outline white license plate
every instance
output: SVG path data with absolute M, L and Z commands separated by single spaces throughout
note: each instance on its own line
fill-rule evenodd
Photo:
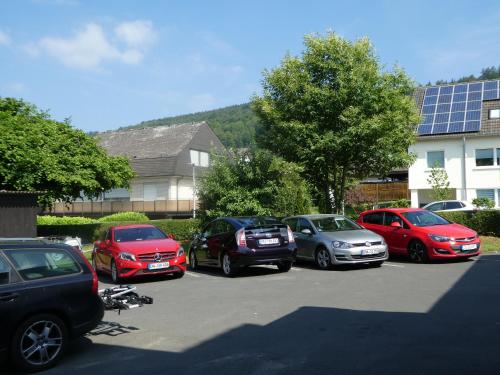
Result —
M 269 239 L 259 239 L 259 243 L 260 245 L 264 245 L 279 244 L 279 238 L 271 238 Z
M 361 255 L 372 255 L 377 254 L 380 252 L 376 249 L 365 249 L 361 251 Z
M 161 269 L 165 268 L 169 268 L 170 266 L 169 262 L 161 262 L 157 263 L 152 263 L 148 264 L 148 269 L 151 270 Z
M 467 245 L 462 245 L 462 250 L 472 250 L 477 248 L 477 245 L 475 244 L 469 244 Z

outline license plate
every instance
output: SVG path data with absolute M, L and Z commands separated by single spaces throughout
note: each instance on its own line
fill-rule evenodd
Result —
M 477 245 L 475 244 L 469 244 L 467 245 L 462 245 L 462 250 L 472 250 L 477 248 Z
M 269 239 L 259 239 L 259 243 L 260 245 L 264 245 L 279 244 L 279 238 L 271 238 Z
M 161 262 L 157 263 L 152 263 L 148 264 L 148 269 L 151 270 L 161 269 L 165 268 L 169 268 L 170 266 L 169 262 Z
M 378 254 L 379 251 L 376 249 L 365 249 L 361 251 L 361 255 L 371 255 Z

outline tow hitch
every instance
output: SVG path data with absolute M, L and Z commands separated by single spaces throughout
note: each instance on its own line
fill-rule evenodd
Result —
M 146 304 L 153 304 L 153 298 L 146 296 L 139 296 L 136 291 L 137 287 L 129 285 L 121 285 L 113 287 L 99 290 L 99 295 L 103 301 L 105 310 L 116 310 L 120 314 L 121 310 L 126 310 L 138 307 L 141 307 Z

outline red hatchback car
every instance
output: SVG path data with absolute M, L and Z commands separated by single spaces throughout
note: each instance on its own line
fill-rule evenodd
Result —
M 362 226 L 384 237 L 391 254 L 408 255 L 414 262 L 425 262 L 431 259 L 442 259 L 472 257 L 480 254 L 480 240 L 475 231 L 461 225 L 453 223 L 434 213 L 423 209 L 409 208 L 395 208 L 393 209 L 380 209 L 362 212 L 357 221 Z
M 104 240 L 95 242 L 92 257 L 92 264 L 95 270 L 109 273 L 114 283 L 119 283 L 121 279 L 143 275 L 160 274 L 172 274 L 179 278 L 183 276 L 186 270 L 186 256 L 182 247 L 172 238 L 153 225 L 128 225 L 110 227 L 105 235 Z

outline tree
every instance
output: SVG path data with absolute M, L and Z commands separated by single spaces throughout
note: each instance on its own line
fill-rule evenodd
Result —
M 408 146 L 415 140 L 415 126 L 419 121 L 418 111 L 411 95 L 414 90 L 414 84 L 400 68 L 396 67 L 391 71 L 384 71 L 376 57 L 373 48 L 368 39 L 364 38 L 354 42 L 350 42 L 329 31 L 325 36 L 311 35 L 305 37 L 305 50 L 300 57 L 286 55 L 279 67 L 263 73 L 263 95 L 253 97 L 252 106 L 261 120 L 262 130 L 258 137 L 258 144 L 273 151 L 287 160 L 299 163 L 304 169 L 304 174 L 313 187 L 321 211 L 328 212 L 340 209 L 347 186 L 355 180 L 371 175 L 383 175 L 395 168 L 408 167 L 414 158 L 408 154 Z
M 301 170 L 297 165 L 285 161 L 264 150 L 237 152 L 231 157 L 224 155 L 212 155 L 212 168 L 202 177 L 198 191 L 200 206 L 199 215 L 203 223 L 220 216 L 271 215 L 280 217 L 297 214 L 308 213 L 310 209 L 310 200 L 307 185 L 300 175 Z
M 451 192 L 450 187 L 449 189 L 450 184 L 448 180 L 448 176 L 446 170 L 442 168 L 437 161 L 432 168 L 429 176 L 427 181 L 432 188 L 433 194 L 434 199 L 438 201 L 445 200 L 449 198 Z
M 0 98 L 0 179 L 0 190 L 22 190 L 43 192 L 39 202 L 45 206 L 49 206 L 56 200 L 71 201 L 80 197 L 82 193 L 91 198 L 96 197 L 104 191 L 119 187 L 127 187 L 134 174 L 126 158 L 108 156 L 103 148 L 98 145 L 95 139 L 72 127 L 68 120 L 58 122 L 51 119 L 47 112 L 41 111 L 34 106 L 19 99 L 7 98 Z
M 472 204 L 477 208 L 479 209 L 483 208 L 484 209 L 490 209 L 494 208 L 495 204 L 496 203 L 492 200 L 486 197 L 483 197 L 479 198 L 475 198 L 472 200 Z

